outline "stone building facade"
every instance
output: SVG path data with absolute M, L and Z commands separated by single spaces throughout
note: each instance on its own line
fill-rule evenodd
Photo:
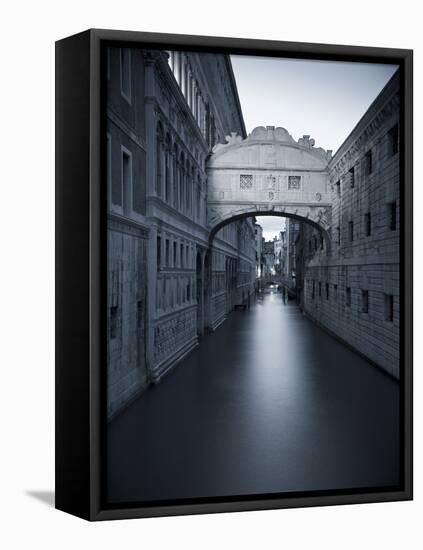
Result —
M 255 272 L 255 239 L 253 219 L 240 220 L 226 225 L 217 232 L 211 245 L 207 222 L 207 185 L 206 160 L 214 145 L 233 131 L 245 137 L 245 129 L 229 56 L 205 53 L 152 51 L 129 48 L 110 48 L 107 53 L 107 88 L 108 284 L 108 416 L 112 417 L 152 382 L 158 382 L 163 375 L 195 347 L 204 333 L 220 325 L 234 306 L 247 301 L 254 288 Z
M 400 177 L 399 147 L 400 123 L 400 95 L 399 77 L 396 73 L 373 103 L 330 161 L 328 176 L 330 185 L 332 209 L 330 250 L 318 231 L 303 223 L 301 232 L 297 240 L 297 256 L 304 292 L 302 298 L 304 311 L 313 319 L 395 377 L 399 378 L 400 322 Z

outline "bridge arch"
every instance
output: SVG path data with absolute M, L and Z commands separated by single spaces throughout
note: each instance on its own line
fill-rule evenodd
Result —
M 333 151 L 313 147 L 316 143 L 306 134 L 296 142 L 285 128 L 271 126 L 255 128 L 248 137 L 244 139 L 234 133 L 226 137 L 227 143 L 215 145 L 207 163 L 208 183 L 207 220 L 211 242 L 219 229 L 233 220 L 248 216 L 278 215 L 306 222 L 319 229 L 328 245 L 330 245 L 332 204 L 328 170 L 328 165 Z

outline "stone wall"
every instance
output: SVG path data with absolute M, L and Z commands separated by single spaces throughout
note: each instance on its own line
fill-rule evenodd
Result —
M 331 185 L 332 219 L 330 250 L 317 231 L 304 224 L 299 248 L 305 256 L 303 271 L 303 308 L 308 315 L 395 377 L 399 378 L 400 300 L 400 200 L 399 121 L 399 76 L 395 75 L 371 106 L 335 155 L 329 166 L 329 176 Z
M 147 231 L 143 229 L 132 227 L 121 221 L 109 217 L 108 228 L 108 320 L 107 328 L 108 334 L 108 415 L 113 415 L 124 404 L 130 401 L 144 389 L 148 382 L 145 345 L 146 263 Z

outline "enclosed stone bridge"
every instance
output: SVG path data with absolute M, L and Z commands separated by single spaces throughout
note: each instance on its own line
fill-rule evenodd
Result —
M 312 224 L 321 231 L 326 241 L 330 244 L 331 204 L 328 165 L 333 152 L 314 147 L 314 140 L 305 135 L 296 142 L 285 128 L 268 126 L 255 128 L 245 140 L 234 133 L 226 137 L 227 144 L 216 144 L 208 161 L 208 222 L 211 240 L 220 228 L 236 219 L 248 216 L 277 215 L 294 218 Z

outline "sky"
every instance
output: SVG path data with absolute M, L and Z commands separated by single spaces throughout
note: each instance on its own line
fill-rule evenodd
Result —
M 231 59 L 247 133 L 251 132 L 256 126 L 283 126 L 296 141 L 305 134 L 315 139 L 315 146 L 330 149 L 335 153 L 370 105 L 398 68 L 397 65 L 274 58 L 247 56 L 231 56 Z M 262 225 L 266 241 L 271 239 L 283 228 L 284 218 L 260 217 L 257 221 Z

